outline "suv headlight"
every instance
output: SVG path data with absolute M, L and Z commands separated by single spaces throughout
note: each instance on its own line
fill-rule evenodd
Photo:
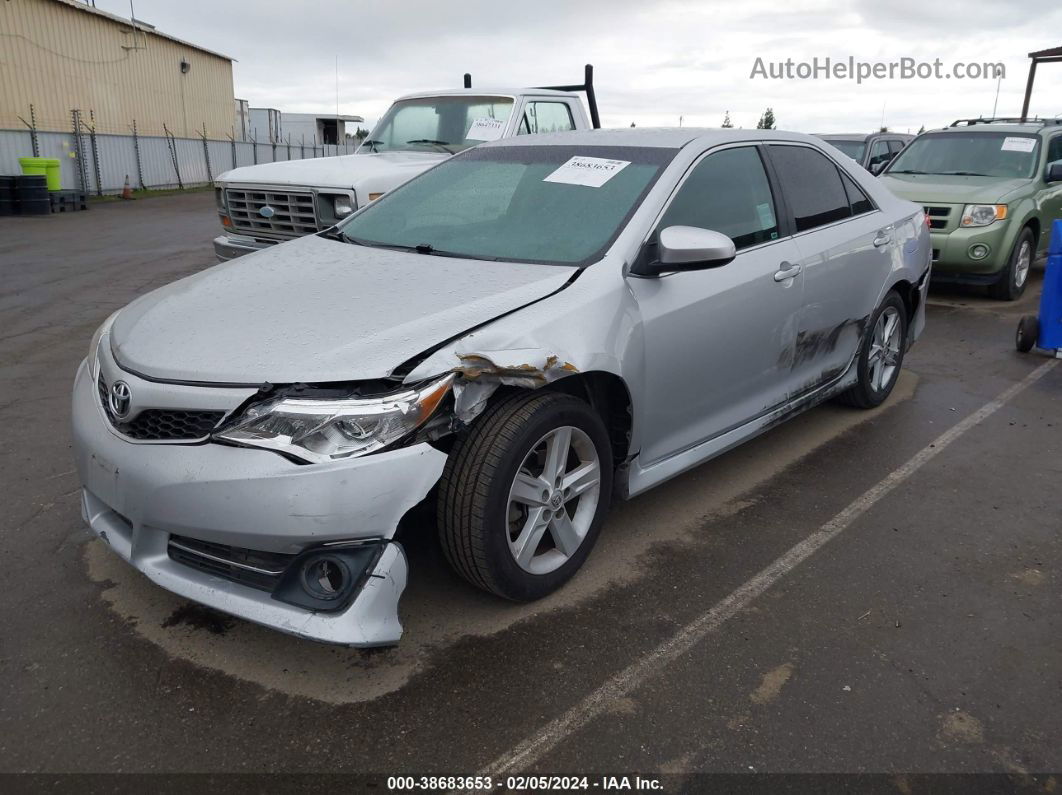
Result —
M 998 220 L 1004 220 L 1007 216 L 1007 205 L 1003 204 L 995 205 L 986 205 L 977 204 L 964 206 L 961 223 L 961 227 L 975 227 L 986 226 Z
M 230 426 L 214 434 L 213 438 L 244 446 L 259 447 L 283 452 L 312 464 L 367 454 L 403 438 L 429 419 L 450 389 L 455 376 L 450 374 L 423 387 L 372 398 L 331 399 L 283 398 L 251 406 Z

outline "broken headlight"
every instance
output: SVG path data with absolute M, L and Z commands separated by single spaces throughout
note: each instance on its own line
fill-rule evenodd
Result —
M 403 438 L 428 420 L 450 389 L 454 378 L 452 374 L 418 388 L 376 397 L 322 400 L 309 398 L 282 398 L 250 406 L 234 423 L 214 434 L 214 438 L 240 445 L 275 450 L 311 463 L 318 463 L 371 453 Z

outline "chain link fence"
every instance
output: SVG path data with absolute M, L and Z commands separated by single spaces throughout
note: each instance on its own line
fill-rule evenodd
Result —
M 62 188 L 98 195 L 121 193 L 127 179 L 133 189 L 170 189 L 210 185 L 220 173 L 233 168 L 264 163 L 353 154 L 359 141 L 351 139 L 337 145 L 289 138 L 283 141 L 259 141 L 252 131 L 251 141 L 211 139 L 201 132 L 196 138 L 177 137 L 162 123 L 163 135 L 139 134 L 137 120 L 130 120 L 125 133 L 115 132 L 116 126 L 99 124 L 92 114 L 72 109 L 65 133 L 57 131 L 57 120 L 39 120 L 31 109 L 26 118 L 19 117 L 24 129 L 0 129 L 0 174 L 20 174 L 19 158 L 32 156 L 60 159 Z

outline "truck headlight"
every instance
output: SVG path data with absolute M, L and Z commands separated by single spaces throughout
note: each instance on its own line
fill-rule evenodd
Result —
M 213 438 L 244 446 L 259 447 L 282 452 L 310 463 L 317 463 L 367 454 L 403 438 L 429 419 L 450 389 L 455 376 L 451 374 L 421 387 L 372 398 L 331 399 L 283 398 L 251 406 L 231 425 L 214 434 Z
M 977 204 L 964 206 L 961 223 L 961 227 L 975 227 L 986 226 L 998 220 L 1004 220 L 1007 216 L 1007 205 L 1003 204 L 995 205 L 986 205 Z
M 348 216 L 354 212 L 356 208 L 356 204 L 349 196 L 343 195 L 329 194 L 324 197 L 328 203 L 328 208 L 336 220 L 340 220 Z

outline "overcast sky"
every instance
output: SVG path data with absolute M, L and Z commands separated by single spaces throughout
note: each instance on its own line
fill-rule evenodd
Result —
M 434 88 L 459 87 L 463 72 L 470 71 L 477 86 L 520 86 L 580 82 L 584 63 L 593 63 L 603 126 L 678 126 L 718 126 L 727 110 L 736 126 L 753 127 L 766 106 L 773 107 L 780 128 L 814 132 L 870 131 L 884 122 L 898 132 L 945 125 L 956 118 L 992 114 L 997 80 L 871 80 L 862 84 L 834 79 L 769 81 L 749 78 L 757 56 L 768 62 L 822 59 L 887 62 L 909 57 L 923 62 L 940 58 L 948 71 L 954 62 L 1002 62 L 1007 69 L 998 96 L 998 115 L 1020 114 L 1030 51 L 1062 46 L 1062 4 L 1055 0 L 962 0 L 809 0 L 716 2 L 673 0 L 539 0 L 535 2 L 406 0 L 346 2 L 298 2 L 294 0 L 134 0 L 137 17 L 171 34 L 235 58 L 235 94 L 252 104 L 294 112 L 335 112 L 337 55 L 339 68 L 339 111 L 375 120 L 398 94 Z M 1040 66 L 1032 107 L 1035 114 L 1062 115 L 1062 63 Z M 128 17 L 128 0 L 95 0 L 98 7 Z

